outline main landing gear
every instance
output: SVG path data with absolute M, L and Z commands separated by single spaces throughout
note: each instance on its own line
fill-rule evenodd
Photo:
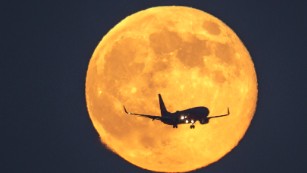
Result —
M 190 129 L 195 129 L 195 125 L 193 123 L 191 126 L 190 124 Z M 178 128 L 178 125 L 173 125 L 173 128 Z
M 192 119 L 190 122 L 193 124 L 190 125 L 190 129 L 194 129 L 195 127 L 194 123 L 196 122 Z

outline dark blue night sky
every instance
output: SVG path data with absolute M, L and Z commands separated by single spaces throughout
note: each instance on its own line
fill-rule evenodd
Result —
M 178 1 L 142 0 L 137 1 L 125 0 L 105 1 L 101 0 L 87 1 L 40 1 L 36 0 L 22 1 L 11 1 L 3 0 L 0 6 L 0 45 L 1 98 L 0 121 L 0 172 L 25 173 L 72 172 L 76 173 L 93 172 L 114 173 L 112 172 L 129 173 L 136 172 L 141 173 L 150 172 L 141 169 L 125 161 L 102 146 L 98 136 L 89 118 L 86 108 L 84 88 L 87 65 L 94 50 L 100 40 L 114 25 L 127 16 L 140 10 L 155 6 L 168 5 L 181 5 L 190 6 L 210 13 L 222 20 L 237 33 L 249 51 L 254 61 L 258 77 L 259 89 L 258 105 L 256 113 L 251 125 L 246 135 L 237 147 L 224 158 L 206 168 L 194 172 L 197 173 L 207 173 L 234 172 L 239 173 L 280 172 L 307 172 L 306 160 L 307 152 L 307 109 L 307 54 L 307 1 L 296 0 L 292 1 L 274 0 L 260 1 L 230 0 L 194 0 Z

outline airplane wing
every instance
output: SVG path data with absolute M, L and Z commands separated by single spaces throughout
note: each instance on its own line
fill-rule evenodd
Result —
M 141 114 L 129 112 L 126 110 L 125 106 L 123 106 L 124 108 L 125 113 L 127 113 L 129 115 L 135 115 L 144 117 L 149 118 L 153 120 L 161 120 L 162 117 L 160 116 L 151 115 Z
M 227 114 L 226 114 L 215 116 L 208 117 L 208 119 L 215 118 L 217 118 L 227 116 L 230 114 L 229 107 L 228 110 Z

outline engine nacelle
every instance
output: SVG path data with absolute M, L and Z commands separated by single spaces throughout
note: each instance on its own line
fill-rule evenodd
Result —
M 205 124 L 209 123 L 209 119 L 205 118 L 201 119 L 200 122 L 201 124 Z

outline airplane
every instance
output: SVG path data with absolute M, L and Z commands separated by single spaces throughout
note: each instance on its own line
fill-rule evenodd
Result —
M 124 105 L 124 109 L 125 113 L 129 115 L 135 115 L 152 119 L 153 120 L 158 120 L 164 123 L 165 124 L 174 126 L 172 127 L 174 128 L 178 128 L 178 124 L 191 124 L 189 129 L 194 129 L 196 121 L 200 121 L 200 124 L 208 124 L 210 119 L 222 117 L 230 115 L 229 108 L 227 109 L 227 113 L 222 115 L 212 116 L 208 117 L 209 113 L 209 109 L 207 107 L 201 106 L 188 109 L 174 112 L 172 113 L 167 111 L 167 110 L 163 101 L 161 94 L 159 94 L 158 93 L 161 116 L 142 114 L 128 112 Z

